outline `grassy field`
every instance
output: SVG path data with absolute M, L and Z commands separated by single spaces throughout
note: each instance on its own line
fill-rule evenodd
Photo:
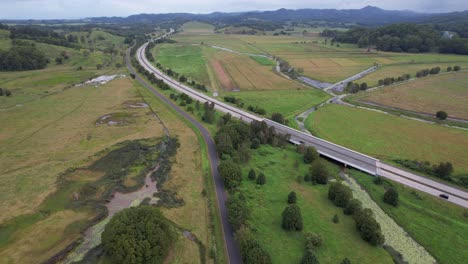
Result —
M 153 52 L 154 56 L 158 62 L 167 67 L 196 81 L 210 86 L 211 82 L 208 72 L 207 57 L 204 53 L 210 52 L 208 48 L 198 45 L 182 45 L 163 44 L 157 45 Z
M 214 33 L 214 26 L 213 26 L 209 24 L 195 21 L 191 21 L 191 22 L 186 23 L 182 26 L 182 30 L 181 35 L 195 35 L 206 34 L 210 34 Z
M 329 39 L 326 43 L 324 38 L 320 37 L 312 28 L 308 30 L 313 33 L 299 34 L 297 30 L 290 36 L 274 36 L 270 34 L 260 35 L 218 34 L 213 34 L 210 25 L 189 23 L 184 25 L 188 30 L 173 37 L 178 42 L 189 44 L 198 44 L 202 43 L 220 46 L 247 53 L 265 53 L 279 57 L 289 62 L 292 67 L 301 68 L 304 75 L 310 78 L 331 83 L 338 82 L 371 67 L 376 63 L 382 66 L 378 70 L 359 81 L 367 82 L 370 87 L 377 84 L 378 80 L 387 77 L 397 77 L 408 72 L 414 76 L 418 70 L 440 66 L 443 70 L 448 66 L 459 65 L 463 68 L 468 67 L 468 58 L 465 56 L 429 53 L 425 54 L 392 53 L 373 51 L 369 52 L 365 49 L 359 48 L 355 45 L 342 43 L 331 46 Z M 191 26 L 196 29 L 190 30 Z
M 246 107 L 249 105 L 263 107 L 268 113 L 279 112 L 286 116 L 297 114 L 328 99 L 328 95 L 318 90 L 311 90 L 295 82 L 278 75 L 273 68 L 274 62 L 268 59 L 260 57 L 251 57 L 213 49 L 204 45 L 193 45 L 188 43 L 203 43 L 209 45 L 217 45 L 234 49 L 243 52 L 252 52 L 258 54 L 263 52 L 253 46 L 258 41 L 264 43 L 271 41 L 279 41 L 281 45 L 288 45 L 289 41 L 284 38 L 277 38 L 270 36 L 224 35 L 214 34 L 202 35 L 194 33 L 190 35 L 175 35 L 174 39 L 183 43 L 158 45 L 154 51 L 155 58 L 161 64 L 204 84 L 212 90 L 217 90 L 220 97 L 227 96 L 234 96 L 243 100 Z M 236 40 L 230 42 L 231 38 Z
M 122 62 L 122 57 L 106 54 L 101 51 L 78 50 L 38 43 L 38 48 L 43 50 L 52 62 L 63 50 L 71 57 L 64 61 L 64 65 L 49 64 L 45 70 L 0 73 L 0 86 L 10 89 L 14 95 L 10 97 L 0 97 L 0 122 L 5 125 L 0 127 L 0 209 L 4 212 L 0 217 L 0 258 L 7 263 L 38 263 L 46 260 L 80 237 L 85 224 L 95 217 L 95 212 L 86 207 L 73 208 L 65 207 L 64 201 L 71 199 L 73 188 L 77 188 L 83 184 L 98 180 L 101 175 L 88 172 L 73 176 L 78 184 L 64 190 L 57 180 L 60 174 L 70 168 L 82 167 L 91 161 L 88 157 L 121 141 L 163 136 L 163 127 L 150 108 L 132 108 L 130 104 L 146 101 L 169 129 L 171 134 L 178 137 L 181 146 L 173 160 L 171 178 L 164 187 L 176 191 L 185 202 L 185 206 L 175 209 L 163 209 L 164 214 L 179 225 L 195 234 L 207 248 L 206 257 L 211 249 L 220 261 L 224 261 L 224 250 L 218 222 L 214 222 L 208 199 L 200 194 L 207 184 L 208 171 L 198 136 L 177 115 L 128 77 L 116 80 L 102 86 L 69 87 L 104 74 L 127 73 L 122 69 L 114 68 L 115 63 Z M 174 250 L 172 263 L 196 263 L 200 258 L 198 247 L 195 243 L 181 236 Z M 114 45 L 121 52 L 120 39 L 102 31 L 90 35 L 98 42 L 106 42 L 99 49 Z M 101 118 L 112 114 L 111 120 L 126 122 L 120 125 L 98 124 Z M 96 70 L 96 64 L 104 64 L 103 70 Z M 131 174 L 125 184 L 134 184 Z M 77 70 L 78 66 L 82 66 L 83 70 Z
M 257 62 L 261 65 L 266 66 L 275 66 L 276 64 L 273 60 L 263 57 L 254 56 L 250 56 L 250 58 L 251 58 Z
M 10 89 L 14 95 L 10 97 L 0 97 L 0 109 L 7 108 L 17 105 L 22 105 L 35 100 L 49 96 L 52 94 L 63 92 L 64 88 L 107 73 L 116 73 L 120 71 L 113 69 L 108 69 L 98 70 L 94 67 L 91 67 L 78 71 L 72 66 L 58 66 L 52 65 L 45 69 L 41 70 L 17 72 L 0 72 L 0 87 Z
M 454 165 L 455 175 L 468 172 L 468 153 L 465 148 L 468 144 L 468 132 L 463 130 L 450 128 L 411 120 L 403 118 L 362 109 L 330 104 L 311 114 L 306 121 L 306 127 L 318 136 L 322 138 L 355 150 L 384 160 L 405 159 L 414 159 L 436 163 L 448 161 Z
M 163 65 L 198 82 L 205 84 L 210 90 L 217 90 L 220 97 L 227 96 L 234 96 L 243 100 L 246 107 L 249 105 L 263 107 L 269 115 L 274 112 L 280 112 L 287 116 L 299 113 L 324 101 L 329 98 L 327 94 L 319 90 L 307 88 L 293 81 L 287 79 L 274 72 L 272 61 L 265 58 L 250 57 L 217 50 L 201 45 L 180 45 L 165 44 L 156 46 L 154 53 L 156 60 Z
M 466 238 L 468 235 L 468 223 L 467 210 L 437 198 L 404 186 L 394 182 L 386 181 L 384 185 L 376 185 L 373 183 L 374 177 L 352 170 L 349 172 L 368 192 L 374 200 L 378 203 L 380 207 L 407 231 L 437 259 L 439 263 L 464 263 L 468 256 L 466 249 L 468 245 Z M 394 207 L 383 202 L 383 195 L 386 188 L 390 185 L 398 190 L 399 196 L 399 205 Z
M 302 163 L 301 155 L 290 149 L 282 149 L 264 145 L 259 149 L 253 152 L 251 161 L 243 167 L 244 178 L 241 189 L 247 199 L 248 204 L 251 210 L 251 224 L 256 231 L 255 236 L 270 254 L 274 263 L 299 263 L 304 252 L 305 244 L 304 233 L 309 232 L 315 232 L 321 235 L 324 240 L 323 244 L 315 253 L 321 263 L 340 263 L 343 258 L 348 257 L 352 263 L 393 263 L 391 258 L 384 249 L 372 246 L 362 240 L 356 230 L 354 221 L 351 217 L 343 215 L 342 210 L 334 206 L 327 198 L 328 186 L 318 185 L 314 186 L 309 183 L 300 183 L 296 181 L 297 176 L 302 176 L 308 171 L 308 167 Z M 298 198 L 298 204 L 301 209 L 304 223 L 304 230 L 300 232 L 286 232 L 281 227 L 281 213 L 287 205 L 287 196 L 290 191 L 296 191 Z M 266 176 L 266 184 L 260 187 L 246 178 L 250 168 L 254 168 L 257 173 L 264 172 Z M 336 175 L 339 170 L 335 165 L 329 164 L 330 169 Z M 331 221 L 335 214 L 339 215 L 340 222 L 336 224 Z M 294 166 L 295 161 L 299 161 L 299 167 Z
M 15 225 L 21 227 L 9 236 L 7 242 L 2 238 L 0 249 L 0 256 L 9 263 L 21 260 L 27 262 L 44 261 L 80 236 L 80 223 L 95 216 L 84 208 L 73 210 L 64 210 L 60 201 L 66 201 L 62 196 L 48 201 L 45 205 L 44 200 L 57 190 L 65 197 L 70 197 L 72 193 L 58 188 L 57 176 L 67 169 L 82 166 L 87 162 L 87 158 L 104 149 L 124 140 L 153 137 L 162 135 L 162 126 L 148 113 L 148 109 L 134 109 L 126 106 L 126 102 L 138 100 L 134 86 L 127 77 L 100 87 L 88 86 L 71 89 L 0 113 L 1 123 L 9 125 L 0 127 L 1 174 L 0 185 L 1 200 L 0 207 L 3 212 L 0 221 L 3 224 L 14 218 Z M 96 126 L 98 118 L 111 113 L 128 113 L 129 118 L 126 125 L 113 126 L 105 124 Z M 100 176 L 86 174 L 79 176 L 81 180 Z M 31 219 L 30 214 L 39 216 Z M 56 212 L 48 215 L 48 211 Z
M 468 72 L 464 71 L 460 72 L 454 72 L 432 76 L 426 78 L 422 78 L 399 85 L 384 88 L 373 92 L 365 93 L 360 94 L 355 98 L 361 101 L 375 103 L 383 105 L 412 111 L 425 113 L 434 115 L 437 111 L 441 110 L 445 111 L 452 117 L 468 119 Z
M 366 82 L 370 86 L 375 86 L 378 84 L 378 80 L 388 77 L 392 77 L 396 78 L 405 74 L 410 74 L 412 78 L 415 77 L 417 71 L 434 67 L 440 67 L 442 72 L 444 72 L 448 66 L 460 65 L 465 70 L 468 66 L 468 57 L 463 55 L 443 54 L 436 54 L 432 53 L 424 54 L 415 54 L 393 53 L 380 53 L 386 56 L 376 62 L 382 65 L 377 71 L 359 80 L 358 82 Z
M 242 99 L 245 105 L 245 109 L 248 105 L 263 107 L 266 111 L 266 116 L 276 112 L 281 113 L 286 117 L 292 117 L 330 98 L 331 97 L 327 94 L 315 89 L 303 89 L 305 90 L 288 91 L 290 90 L 268 91 L 250 91 L 242 92 L 224 93 L 221 95 L 227 95 Z

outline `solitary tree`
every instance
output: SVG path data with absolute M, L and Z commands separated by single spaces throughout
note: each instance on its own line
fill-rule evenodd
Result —
M 249 217 L 250 213 L 246 203 L 245 199 L 243 199 L 241 195 L 230 195 L 227 200 L 226 202 L 226 206 L 228 214 L 228 220 L 234 230 L 238 230 L 241 226 L 245 224 Z
M 363 82 L 365 83 L 361 83 L 360 86 L 360 90 L 364 90 L 363 91 L 367 90 L 368 87 L 367 83 Z
M 448 116 L 449 115 L 445 112 L 443 111 L 439 111 L 436 113 L 436 117 L 441 120 L 445 120 Z
M 322 236 L 318 235 L 320 234 L 308 232 L 305 236 L 306 238 L 306 249 L 310 250 L 314 250 L 318 248 L 322 245 L 323 241 Z
M 304 156 L 304 162 L 308 164 L 315 160 L 319 157 L 319 155 L 315 147 L 310 146 L 306 148 Z
M 288 196 L 288 204 L 295 204 L 297 201 L 297 197 L 295 192 L 293 191 L 291 191 Z
M 102 244 L 105 251 L 110 258 L 112 263 L 136 263 L 140 262 L 149 263 L 163 263 L 169 251 L 172 247 L 177 238 L 176 230 L 157 208 L 146 206 L 139 206 L 126 209 L 116 214 L 106 226 L 102 236 Z
M 343 210 L 344 214 L 348 215 L 352 215 L 356 212 L 362 209 L 362 204 L 359 200 L 355 199 L 351 199 L 348 203 L 346 207 Z
M 335 214 L 332 220 L 334 224 L 335 223 L 339 223 L 339 218 L 337 214 Z
M 240 184 L 242 179 L 242 174 L 240 166 L 235 163 L 230 159 L 227 160 L 221 161 L 220 166 L 219 164 L 218 170 L 220 174 L 224 181 L 225 186 L 229 189 L 237 188 Z
M 348 258 L 344 258 L 340 264 L 351 264 L 351 262 Z
M 321 160 L 317 159 L 315 160 L 314 160 L 310 168 L 310 171 L 312 179 L 319 184 L 327 184 L 328 180 L 329 174 L 328 170 L 326 166 Z
M 185 83 L 187 80 L 187 78 L 183 75 L 182 74 L 179 78 L 179 81 Z
M 449 162 L 442 162 L 438 164 L 440 165 L 435 165 L 434 168 L 434 173 L 439 177 L 443 179 L 447 179 L 448 180 L 453 171 L 453 165 Z
M 448 72 L 452 71 L 452 67 L 450 66 L 448 66 L 446 70 Z
M 380 225 L 375 219 L 373 213 L 370 209 L 366 208 L 357 212 L 354 217 L 356 222 L 356 227 L 360 234 L 363 239 L 373 245 L 381 245 L 385 242 L 385 238 L 382 233 Z
M 250 180 L 255 180 L 256 178 L 256 174 L 254 170 L 252 168 L 249 172 L 248 177 Z
M 395 188 L 391 188 L 387 189 L 384 195 L 384 202 L 391 205 L 396 206 L 397 206 L 398 202 L 398 193 Z
M 289 204 L 285 209 L 282 214 L 283 217 L 282 224 L 283 229 L 290 231 L 301 231 L 303 228 L 303 222 L 300 208 L 295 204 Z
M 312 250 L 307 250 L 306 248 L 306 250 L 303 257 L 301 261 L 301 264 L 318 264 L 320 263 L 315 255 Z
M 273 113 L 271 119 L 276 122 L 282 124 L 284 124 L 285 121 L 283 115 L 280 113 Z
M 259 185 L 264 185 L 266 182 L 266 176 L 261 172 L 258 176 L 256 182 Z

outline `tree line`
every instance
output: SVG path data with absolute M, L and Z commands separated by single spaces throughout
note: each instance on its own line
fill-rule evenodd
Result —
M 355 27 L 347 31 L 341 31 L 325 29 L 320 35 L 332 38 L 339 42 L 356 44 L 362 48 L 372 46 L 376 46 L 377 50 L 396 52 L 407 52 L 414 53 L 436 51 L 443 53 L 468 54 L 468 40 L 455 36 L 451 38 L 442 38 L 442 33 L 430 25 L 404 24 L 395 24 L 374 28 Z
M 454 170 L 452 163 L 448 162 L 440 162 L 437 164 L 432 164 L 428 161 L 423 161 L 403 159 L 396 159 L 395 162 L 405 167 L 415 171 L 421 172 L 425 174 L 433 176 L 450 182 L 454 182 L 464 187 L 468 187 L 468 175 L 462 175 L 456 179 L 452 177 Z
M 47 66 L 48 60 L 43 52 L 37 49 L 34 43 L 30 43 L 22 41 L 14 41 L 12 46 L 9 50 L 5 51 L 0 50 L 0 71 L 18 71 L 31 70 L 42 69 Z
M 49 29 L 40 28 L 36 26 L 17 26 L 15 27 L 10 27 L 10 38 L 14 40 L 17 39 L 21 39 L 32 40 L 38 42 L 60 46 L 66 47 L 70 47 L 72 48 L 77 46 L 78 40 L 77 36 L 71 35 L 65 36 L 65 35 Z

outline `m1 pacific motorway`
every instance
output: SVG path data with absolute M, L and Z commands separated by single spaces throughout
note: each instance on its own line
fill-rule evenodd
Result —
M 195 90 L 185 85 L 174 80 L 153 66 L 147 59 L 145 55 L 145 49 L 149 43 L 146 43 L 137 50 L 137 58 L 140 64 L 148 71 L 154 74 L 176 90 L 186 94 L 202 103 L 207 102 L 213 102 L 217 110 L 225 113 L 229 113 L 233 116 L 246 122 L 259 121 L 264 121 L 269 125 L 274 127 L 277 132 L 291 135 L 291 142 L 297 144 L 301 143 L 316 147 L 320 154 L 342 163 L 373 175 L 384 177 L 435 196 L 442 194 L 448 195 L 448 201 L 462 206 L 468 209 L 468 193 L 462 190 L 417 175 L 390 165 L 384 163 L 377 159 L 307 134 L 275 122 L 268 119 L 262 118 L 227 104 Z
M 215 103 L 215 108 L 220 111 L 225 113 L 229 113 L 233 116 L 247 122 L 258 121 L 265 121 L 269 125 L 274 127 L 276 131 L 291 135 L 291 142 L 298 144 L 302 143 L 316 147 L 320 154 L 343 163 L 350 166 L 374 175 L 378 175 L 401 183 L 408 186 L 430 194 L 436 196 L 443 194 L 449 195 L 448 201 L 462 206 L 468 209 L 468 193 L 462 190 L 414 174 L 384 163 L 374 158 L 304 133 L 286 126 L 277 123 L 268 119 L 262 118 L 237 108 L 224 103 L 208 96 L 174 80 L 157 69 L 146 59 L 145 50 L 148 42 L 138 49 L 137 56 L 139 63 L 147 70 L 155 74 L 157 77 L 162 79 L 173 88 L 178 91 L 186 94 L 203 103 L 207 101 Z

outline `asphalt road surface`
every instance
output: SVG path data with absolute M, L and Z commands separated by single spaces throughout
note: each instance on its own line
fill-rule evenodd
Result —
M 210 164 L 211 172 L 215 185 L 215 189 L 219 212 L 221 219 L 222 228 L 226 250 L 228 254 L 229 263 L 235 264 L 242 263 L 239 249 L 237 244 L 234 239 L 234 232 L 228 221 L 226 205 L 227 195 L 224 188 L 224 184 L 218 172 L 219 159 L 213 139 L 206 128 L 201 123 L 194 119 L 170 100 L 160 93 L 149 84 L 137 75 L 132 66 L 131 63 L 129 52 L 127 51 L 126 61 L 127 67 L 131 73 L 135 74 L 137 79 L 141 84 L 167 104 L 174 109 L 197 128 L 200 132 L 207 147 Z

